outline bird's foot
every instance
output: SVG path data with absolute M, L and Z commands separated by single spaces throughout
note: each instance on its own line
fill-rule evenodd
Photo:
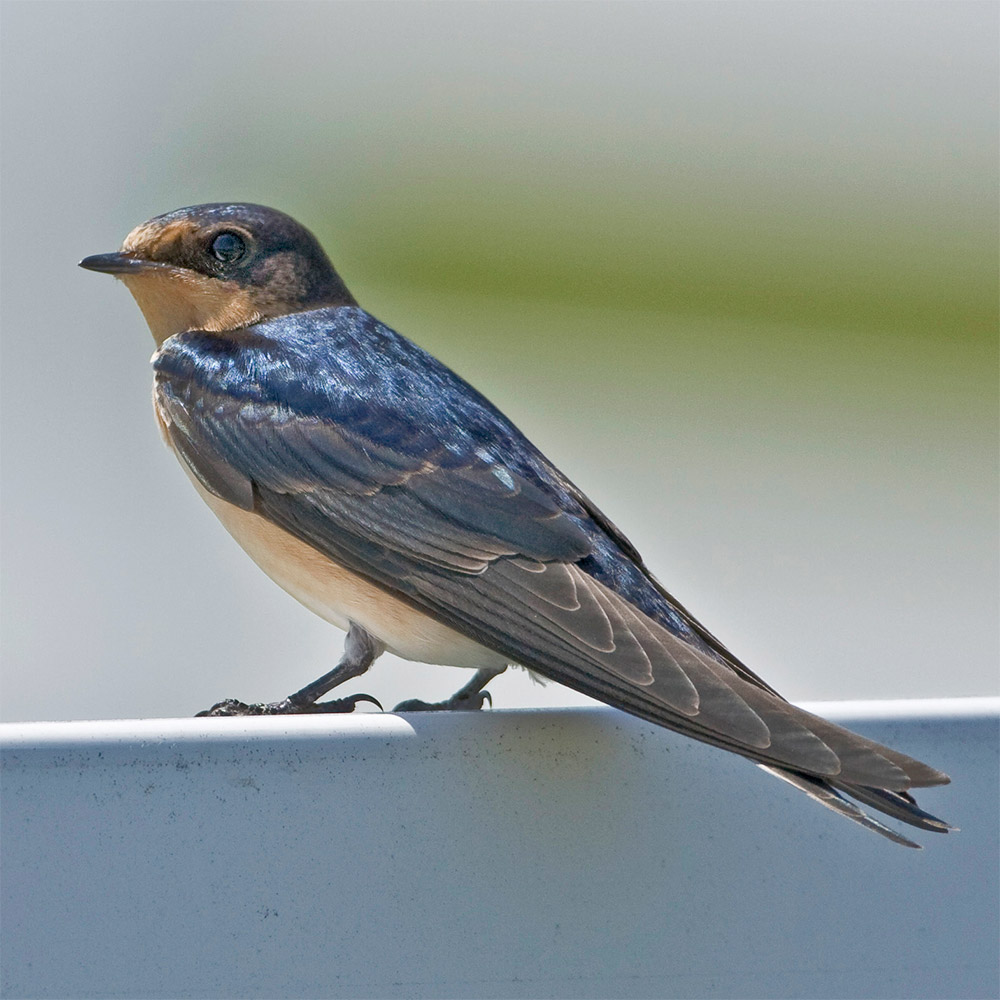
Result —
M 303 704 L 295 701 L 294 697 L 284 699 L 280 702 L 247 704 L 235 699 L 227 699 L 214 705 L 210 709 L 197 713 L 196 717 L 274 716 L 279 715 L 346 713 L 353 712 L 359 703 L 366 702 L 374 704 L 381 710 L 383 706 L 373 697 L 366 694 L 359 694 L 323 702 Z
M 466 694 L 460 691 L 449 699 L 435 703 L 428 703 L 418 699 L 410 699 L 397 704 L 393 710 L 393 713 L 427 711 L 473 711 L 482 709 L 487 700 L 492 708 L 492 697 L 488 691 L 477 691 Z

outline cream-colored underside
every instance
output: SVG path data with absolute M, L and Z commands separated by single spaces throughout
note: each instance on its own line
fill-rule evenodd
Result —
M 286 591 L 324 620 L 344 630 L 355 622 L 380 641 L 388 651 L 409 660 L 453 666 L 502 668 L 508 664 L 505 657 L 472 641 L 335 563 L 319 552 L 255 513 L 244 511 L 210 494 L 191 473 L 186 464 L 180 460 L 199 493 L 229 532 L 264 572 Z

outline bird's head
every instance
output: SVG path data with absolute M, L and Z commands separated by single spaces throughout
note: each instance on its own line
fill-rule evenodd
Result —
M 188 329 L 219 331 L 239 328 L 271 317 L 333 305 L 356 304 L 313 234 L 286 214 L 259 205 L 215 203 L 184 208 L 156 217 L 132 230 L 118 252 L 87 257 L 79 265 L 87 269 L 112 274 L 124 281 L 135 298 L 158 344 L 168 337 Z

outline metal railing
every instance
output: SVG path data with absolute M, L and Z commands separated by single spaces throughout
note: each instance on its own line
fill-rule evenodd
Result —
M 917 833 L 925 851 L 901 849 L 821 808 L 744 761 L 606 709 L 500 711 L 449 714 L 28 724 L 2 726 L 2 989 L 4 997 L 995 997 L 998 986 L 998 742 L 1000 698 L 935 702 L 840 703 L 808 707 L 950 772 L 953 785 L 921 791 L 920 804 L 963 829 L 949 836 Z

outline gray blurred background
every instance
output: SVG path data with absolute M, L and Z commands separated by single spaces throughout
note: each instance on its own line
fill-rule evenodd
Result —
M 225 696 L 278 699 L 332 666 L 343 636 L 297 605 L 254 567 L 201 502 L 159 439 L 149 405 L 151 336 L 125 287 L 75 267 L 82 255 L 113 250 L 133 225 L 181 204 L 252 199 L 288 211 L 315 231 L 365 307 L 438 355 L 492 398 L 630 534 L 660 579 L 732 649 L 793 700 L 973 695 L 997 693 L 997 6 L 985 3 L 446 4 L 10 3 L 3 4 L 2 711 L 4 720 L 189 715 Z M 385 658 L 356 687 L 384 700 L 446 696 L 467 674 Z M 584 698 L 517 673 L 493 684 L 497 706 L 580 703 Z

